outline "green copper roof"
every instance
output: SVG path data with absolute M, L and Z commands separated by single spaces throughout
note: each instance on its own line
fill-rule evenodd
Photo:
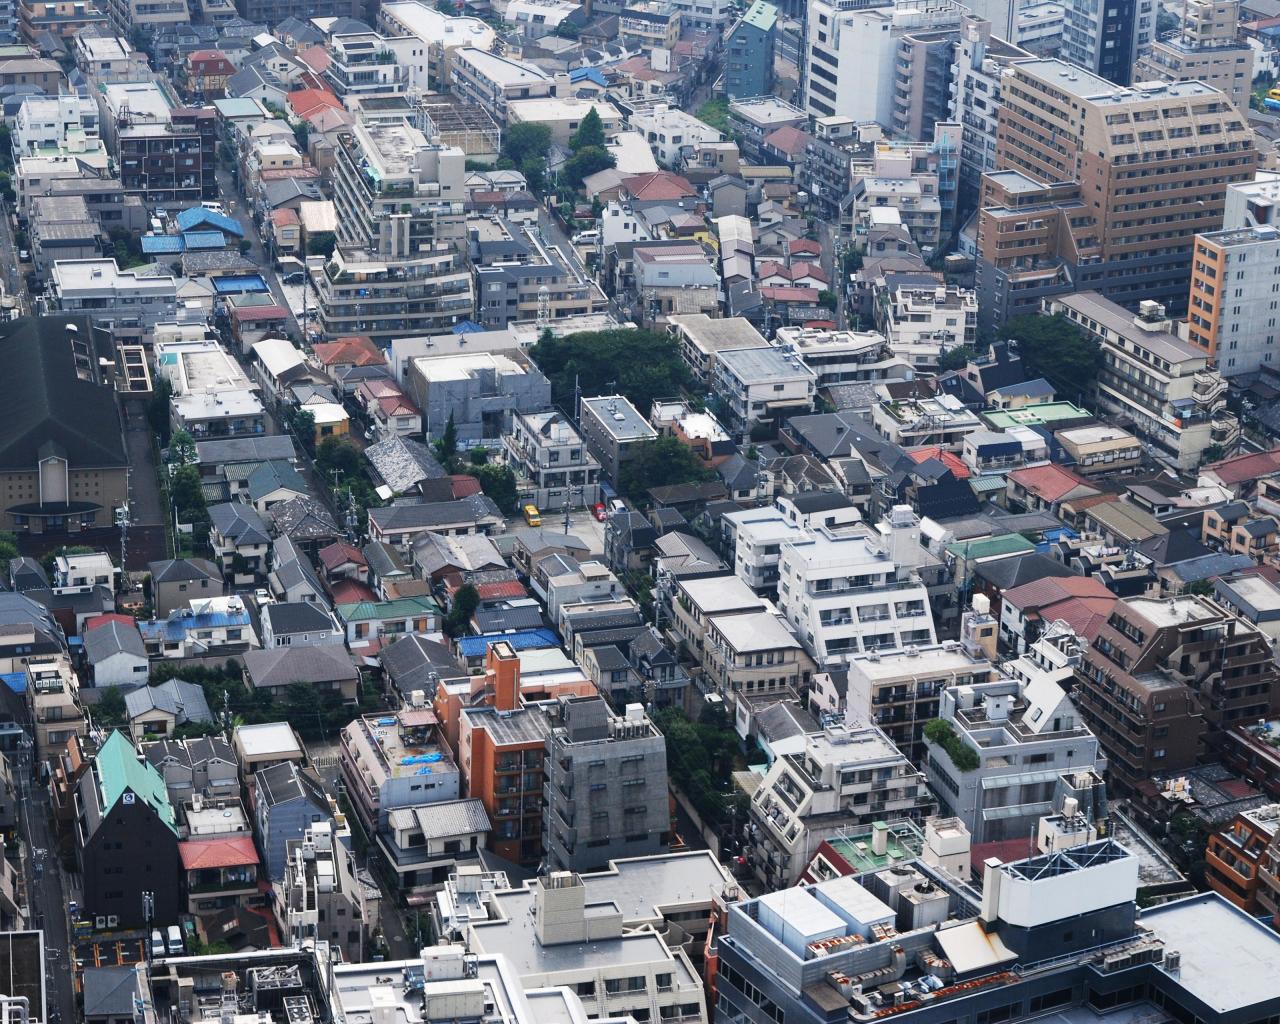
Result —
M 947 546 L 947 551 L 958 557 L 973 560 L 1000 555 L 1035 551 L 1035 545 L 1019 534 L 1009 534 L 954 543 Z
M 150 805 L 163 822 L 177 834 L 176 821 L 163 778 L 151 764 L 138 758 L 135 748 L 121 732 L 114 730 L 97 753 L 96 766 L 101 789 L 102 805 L 104 815 L 114 807 L 124 794 L 129 793 Z
M 756 0 L 743 16 L 742 20 L 744 24 L 750 25 L 764 32 L 770 31 L 776 23 L 778 12 L 776 7 L 762 0 Z
M 440 606 L 432 599 L 425 597 L 408 597 L 382 602 L 374 602 L 364 601 L 336 606 L 337 613 L 344 622 L 394 619 L 426 615 L 439 615 Z

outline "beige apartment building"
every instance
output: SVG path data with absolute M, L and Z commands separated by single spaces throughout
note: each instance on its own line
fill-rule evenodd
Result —
M 1134 66 L 1133 81 L 1203 82 L 1230 97 L 1239 112 L 1248 112 L 1254 60 L 1251 45 L 1239 36 L 1239 0 L 1185 0 L 1182 6 L 1183 21 L 1179 31 L 1172 39 L 1155 41 L 1147 52 L 1139 57 Z

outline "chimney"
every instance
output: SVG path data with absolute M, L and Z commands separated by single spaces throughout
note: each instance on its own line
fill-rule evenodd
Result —
M 520 672 L 519 659 L 510 644 L 506 642 L 498 642 L 490 645 L 487 658 L 486 673 L 490 676 L 495 696 L 494 706 L 500 711 L 513 711 L 519 708 Z
M 999 858 L 989 857 L 984 862 L 984 871 L 980 921 L 984 930 L 990 933 L 994 928 L 998 915 L 1002 863 Z

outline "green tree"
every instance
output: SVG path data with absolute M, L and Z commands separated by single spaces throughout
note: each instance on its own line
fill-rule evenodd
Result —
M 503 136 L 501 154 L 518 166 L 527 158 L 533 156 L 545 159 L 549 154 L 553 140 L 550 127 L 544 124 L 529 122 L 523 122 L 511 126 Z
M 201 480 L 198 468 L 193 465 L 183 465 L 173 473 L 170 484 L 170 493 L 177 511 L 179 522 L 196 524 L 208 521 L 208 513 Z
M 579 39 L 581 32 L 580 26 L 566 20 L 556 26 L 553 34 L 559 37 L 575 41 Z
M 362 454 L 349 439 L 344 437 L 326 437 L 318 444 L 315 457 L 317 468 L 331 483 L 335 471 L 340 473 L 344 481 L 363 476 L 363 462 Z
M 198 459 L 196 443 L 191 434 L 184 429 L 179 429 L 172 434 L 169 444 L 169 461 L 179 466 L 192 465 L 196 463 Z
M 315 437 L 315 425 L 314 414 L 308 409 L 291 406 L 286 406 L 283 416 L 287 427 L 308 454 L 314 454 L 316 450 Z
M 479 593 L 472 584 L 464 584 L 454 595 L 452 605 L 443 622 L 443 630 L 450 638 L 464 635 L 468 632 L 470 621 L 480 603 Z
M 457 456 L 458 448 L 457 430 L 454 416 L 451 411 L 441 437 L 435 443 L 436 453 L 442 464 L 447 468 L 452 465 Z
M 536 194 L 542 194 L 546 189 L 546 162 L 544 157 L 530 156 L 519 164 L 519 169 L 524 176 L 530 191 Z
M 654 400 L 677 395 L 692 385 L 692 377 L 676 343 L 666 333 L 619 327 L 612 330 L 576 333 L 557 338 L 547 330 L 530 350 L 531 358 L 552 383 L 552 403 L 566 409 L 574 406 L 575 378 L 583 395 L 622 394 L 643 414 L 649 411 Z
M 162 446 L 167 444 L 171 434 L 170 405 L 172 394 L 172 385 L 166 377 L 158 375 L 154 380 L 152 393 L 147 405 L 147 414 L 148 424 Z
M 19 556 L 18 541 L 16 534 L 6 531 L 0 531 L 0 570 L 6 569 L 11 560 Z
M 570 139 L 570 149 L 575 153 L 586 148 L 604 148 L 606 140 L 603 123 L 598 112 L 593 105 L 582 119 L 577 130 Z
M 722 98 L 710 99 L 700 106 L 694 115 L 705 124 L 725 134 L 730 133 L 728 100 Z
M 307 254 L 328 257 L 333 253 L 336 243 L 336 238 L 334 232 L 317 232 L 308 236 L 307 243 Z
M 975 771 L 980 765 L 980 759 L 977 753 L 956 734 L 950 722 L 942 719 L 933 719 L 925 723 L 923 732 L 926 740 L 942 748 L 958 770 L 965 773 Z
M 1052 385 L 1060 397 L 1071 399 L 1084 399 L 1089 393 L 1102 366 L 1103 356 L 1099 345 L 1063 316 L 1049 316 L 1030 314 L 1015 318 L 1006 323 L 998 334 L 1001 338 L 1016 341 L 1028 379 L 1043 377 Z
M 513 513 L 516 509 L 518 494 L 515 474 L 509 466 L 502 464 L 491 463 L 482 465 L 472 465 L 467 471 L 478 480 L 484 493 L 506 514 Z
M 938 360 L 938 372 L 943 373 L 963 369 L 978 353 L 974 346 L 962 345 L 945 351 Z
M 829 290 L 824 289 L 819 291 L 818 298 L 818 303 L 827 309 L 833 312 L 838 308 L 838 297 L 836 293 Z
M 691 449 L 674 437 L 663 436 L 637 445 L 630 460 L 626 463 L 621 474 L 620 490 L 625 494 L 638 498 L 652 488 L 711 479 L 715 475 L 706 469 Z
M 489 460 L 489 454 L 488 449 L 482 446 L 478 446 L 471 449 L 468 454 L 470 463 L 474 466 L 478 466 L 487 464 Z
M 126 716 L 126 709 L 124 697 L 119 688 L 115 686 L 109 686 L 102 689 L 99 701 L 91 710 L 99 725 L 108 726 L 125 724 Z
M 309 138 L 310 126 L 307 121 L 300 121 L 293 126 L 293 131 L 299 150 L 303 153 L 307 153 Z
M 564 181 L 575 190 L 582 187 L 584 179 L 603 170 L 615 167 L 617 162 L 613 154 L 604 148 L 591 146 L 580 149 L 565 163 L 561 173 Z
M 1227 457 L 1227 452 L 1225 447 L 1219 444 L 1211 444 L 1205 448 L 1202 457 L 1202 461 L 1207 464 L 1219 461 Z

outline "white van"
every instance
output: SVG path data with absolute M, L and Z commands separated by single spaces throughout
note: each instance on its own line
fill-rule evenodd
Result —
M 164 938 L 159 929 L 152 929 L 150 939 L 150 953 L 152 958 L 163 958 L 166 954 L 166 948 Z
M 179 927 L 175 925 L 171 925 L 167 928 L 166 935 L 167 951 L 170 956 L 180 955 L 184 953 L 184 945 Z

